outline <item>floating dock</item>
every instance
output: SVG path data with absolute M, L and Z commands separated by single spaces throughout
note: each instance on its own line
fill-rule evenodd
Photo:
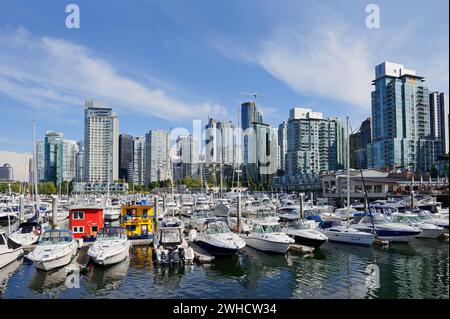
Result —
M 194 243 L 191 242 L 190 245 L 191 246 L 194 252 L 194 257 L 197 262 L 202 263 L 208 263 L 212 262 L 215 258 L 214 256 L 210 254 L 205 250 L 200 247 Z
M 314 252 L 315 248 L 313 247 L 298 244 L 294 244 L 290 246 L 289 251 L 292 252 L 306 254 L 310 254 Z
M 86 245 L 80 248 L 76 257 L 72 259 L 71 263 L 64 268 L 69 272 L 77 271 L 77 270 L 81 272 L 86 270 L 88 265 L 90 261 L 90 258 L 87 252 L 90 246 Z

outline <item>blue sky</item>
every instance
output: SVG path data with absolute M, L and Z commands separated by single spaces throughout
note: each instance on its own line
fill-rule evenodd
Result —
M 68 139 L 82 140 L 83 134 L 83 112 L 85 99 L 105 100 L 119 115 L 120 133 L 142 135 L 152 128 L 192 127 L 192 119 L 206 120 L 208 116 L 237 121 L 239 105 L 247 98 L 239 93 L 246 91 L 257 91 L 265 95 L 257 100 L 265 121 L 276 126 L 288 117 L 289 109 L 295 106 L 310 107 L 329 116 L 350 117 L 354 128 L 370 114 L 370 92 L 374 66 L 385 60 L 403 64 L 426 78 L 429 89 L 448 92 L 449 78 L 449 9 L 447 0 L 414 1 L 407 0 L 387 1 L 344 0 L 340 1 L 238 1 L 174 0 L 144 1 L 72 1 L 80 6 L 81 29 L 67 29 L 65 8 L 71 1 L 42 0 L 38 2 L 0 0 L 0 150 L 22 152 L 31 151 L 32 121 L 37 120 L 37 137 L 42 138 L 47 130 L 62 131 Z M 380 29 L 367 29 L 365 6 L 370 3 L 378 4 L 380 9 Z

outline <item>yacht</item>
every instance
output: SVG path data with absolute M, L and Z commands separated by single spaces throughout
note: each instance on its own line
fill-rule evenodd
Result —
M 110 221 L 114 221 L 119 219 L 120 215 L 120 206 L 108 206 L 110 207 L 106 207 L 103 211 L 104 219 Z
M 417 209 L 419 210 L 412 210 L 411 213 L 416 214 L 423 221 L 427 223 L 430 223 L 443 228 L 447 233 L 449 230 L 449 220 L 447 219 L 437 218 L 427 210 L 423 210 Z
M 189 247 L 183 236 L 184 226 L 183 222 L 177 218 L 169 217 L 171 218 L 164 218 L 161 223 L 160 223 L 153 242 L 153 250 L 156 257 L 156 261 L 161 264 L 169 264 L 174 263 L 191 264 L 193 263 L 194 255 L 193 249 Z
M 217 220 L 217 219 L 210 210 L 199 210 L 198 211 L 194 211 L 187 225 L 191 228 L 201 232 L 203 230 L 204 224 L 208 221 L 213 220 Z
M 355 229 L 366 232 L 371 233 L 375 232 L 377 238 L 383 240 L 387 240 L 391 242 L 410 242 L 422 232 L 419 228 L 401 224 L 395 223 L 390 222 L 385 215 L 377 213 L 373 213 L 372 216 L 368 215 L 364 216 L 357 224 L 350 225 Z
M 35 249 L 30 253 L 26 257 L 34 263 L 37 268 L 46 271 L 62 267 L 70 263 L 72 259 L 77 253 L 78 246 L 70 230 L 52 229 L 43 233 Z
M 38 242 L 42 234 L 45 230 L 49 228 L 49 224 L 42 224 L 35 222 L 26 222 L 20 224 L 17 230 L 10 234 L 10 239 L 13 241 L 23 246 L 26 246 L 34 244 Z
M 318 229 L 325 235 L 327 236 L 329 242 L 333 242 L 343 244 L 355 245 L 360 246 L 371 246 L 375 238 L 374 234 L 368 232 L 364 232 L 351 227 L 347 227 L 336 221 L 323 221 L 318 225 Z
M 126 233 L 126 229 L 119 227 L 103 227 L 99 232 L 93 245 L 88 249 L 88 254 L 92 259 L 94 263 L 101 265 L 111 265 L 119 263 L 126 259 L 129 256 L 130 242 L 127 238 Z
M 9 264 L 13 262 L 21 256 L 23 255 L 23 250 L 21 245 L 16 243 L 9 239 L 3 231 L 0 231 L 0 269 L 1 269 Z
M 396 213 L 391 217 L 392 223 L 398 223 L 416 227 L 420 229 L 421 233 L 416 238 L 422 238 L 435 239 L 442 235 L 444 228 L 433 224 L 432 223 L 428 223 L 420 219 L 417 215 L 411 214 L 400 213 Z
M 194 229 L 189 233 L 190 240 L 194 242 L 199 246 L 207 251 L 211 254 L 217 256 L 234 255 L 246 245 L 245 241 L 236 234 L 232 233 L 228 226 L 225 222 L 217 220 L 210 220 L 205 222 L 204 229 L 199 233 Z
M 19 213 L 16 211 L 14 211 L 12 207 L 5 205 L 1 205 L 0 208 L 0 224 L 5 225 L 15 222 L 18 217 L 19 217 Z
M 282 232 L 280 225 L 276 221 L 269 219 L 263 219 L 259 220 L 254 220 L 252 223 L 252 227 L 250 232 L 242 236 L 244 239 L 247 246 L 260 250 L 267 252 L 280 253 L 286 253 L 291 245 L 295 243 L 295 240 L 286 234 Z
M 311 246 L 317 248 L 327 241 L 327 236 L 317 230 L 310 227 L 309 221 L 306 221 L 299 218 L 299 216 L 291 217 L 290 218 L 285 216 L 286 217 L 280 217 L 280 223 L 282 232 L 293 238 L 297 244 L 299 244 L 307 246 Z

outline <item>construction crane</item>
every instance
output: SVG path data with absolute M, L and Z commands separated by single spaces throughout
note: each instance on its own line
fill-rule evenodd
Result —
M 264 97 L 264 95 L 260 94 L 259 93 L 255 91 L 256 92 L 251 93 L 247 92 L 241 92 L 242 96 L 243 95 L 253 96 L 254 102 L 256 105 L 256 98 L 259 97 Z

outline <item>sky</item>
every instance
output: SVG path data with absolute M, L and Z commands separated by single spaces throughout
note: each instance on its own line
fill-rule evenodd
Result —
M 258 108 L 262 111 L 264 121 L 275 126 L 286 120 L 292 107 L 308 107 L 327 116 L 337 116 L 344 120 L 349 115 L 353 130 L 371 113 L 370 95 L 375 65 L 387 61 L 399 63 L 425 77 L 429 90 L 449 92 L 449 0 L 410 1 L 314 0 L 241 0 L 213 1 L 203 0 L 115 1 L 95 0 L 60 1 L 42 0 L 38 2 L 0 0 L 0 151 L 29 152 L 32 148 L 32 121 L 36 121 L 37 139 L 43 139 L 46 131 L 60 131 L 67 139 L 82 140 L 84 100 L 89 99 L 105 101 L 119 116 L 119 132 L 138 136 L 143 135 L 151 129 L 192 128 L 192 120 L 199 119 L 204 123 L 210 117 L 237 122 L 240 103 L 252 98 L 240 93 L 258 91 L 262 96 L 257 98 Z M 80 10 L 80 29 L 66 28 L 66 5 L 76 3 Z M 366 23 L 366 6 L 371 3 L 377 4 L 380 13 L 379 28 L 367 28 Z

